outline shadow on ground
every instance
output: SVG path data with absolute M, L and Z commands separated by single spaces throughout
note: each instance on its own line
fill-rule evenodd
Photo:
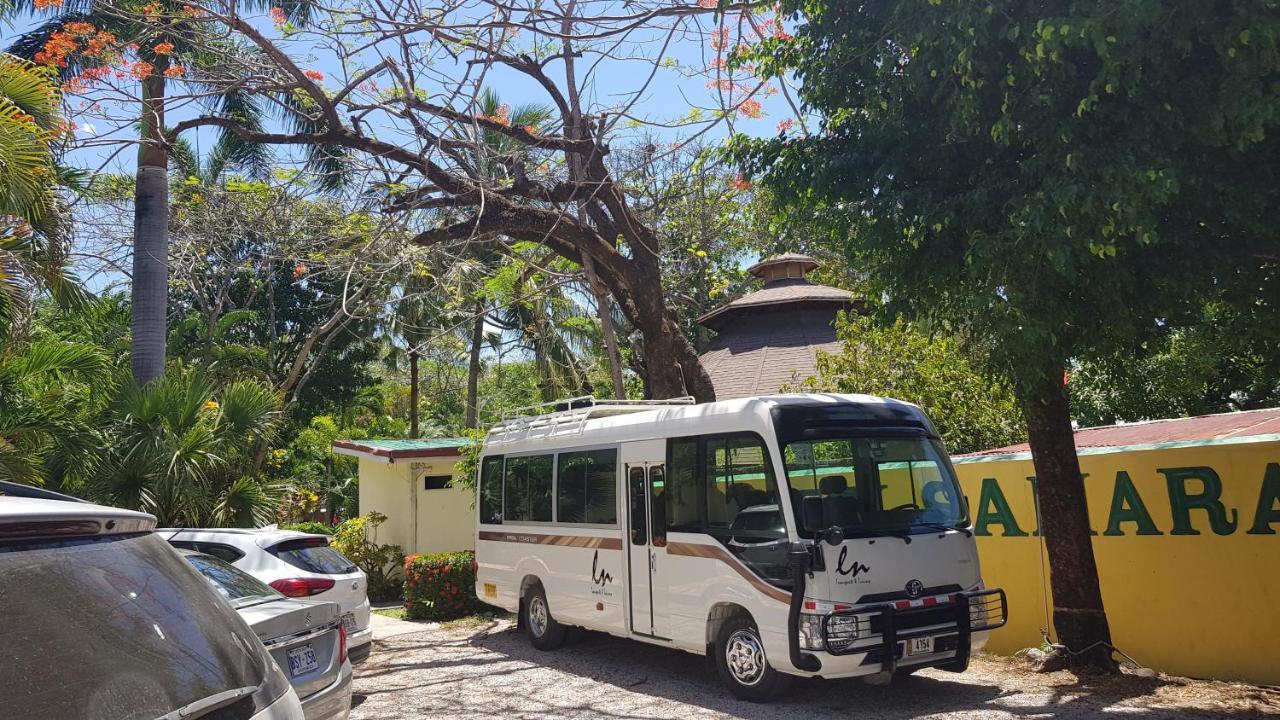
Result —
M 375 656 L 358 674 L 356 691 L 366 699 L 352 714 L 353 718 L 487 717 L 546 718 L 676 718 L 731 717 L 752 719 L 869 718 L 892 720 L 935 716 L 953 718 L 1090 718 L 1115 713 L 1144 718 L 1255 718 L 1264 712 L 1280 712 L 1266 696 L 1249 710 L 1207 707 L 1184 709 L 1155 700 L 1159 690 L 1180 684 L 1179 679 L 1101 676 L 1076 679 L 1063 673 L 1051 679 L 992 662 L 980 662 L 967 673 L 954 674 L 931 670 L 897 680 L 889 687 L 873 687 L 856 680 L 797 679 L 788 695 L 772 704 L 758 705 L 737 700 L 721 687 L 713 669 L 703 657 L 592 632 L 576 643 L 553 652 L 537 651 L 503 619 L 486 626 L 446 634 L 426 633 L 389 638 L 375 650 Z

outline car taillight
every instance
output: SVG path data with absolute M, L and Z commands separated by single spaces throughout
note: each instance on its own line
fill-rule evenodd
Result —
M 347 634 L 345 628 L 345 623 L 339 623 L 339 664 L 346 661 L 347 657 Z
M 275 580 L 269 585 L 285 596 L 295 598 L 312 596 L 330 589 L 335 585 L 335 580 L 327 578 L 291 578 Z

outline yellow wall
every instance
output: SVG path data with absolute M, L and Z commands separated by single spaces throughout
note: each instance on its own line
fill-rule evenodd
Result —
M 1081 455 L 1101 585 L 1114 643 L 1141 663 L 1172 674 L 1280 684 L 1280 506 L 1280 437 L 1270 435 L 1255 442 L 1183 443 Z M 988 649 L 1008 653 L 1040 644 L 1040 628 L 1045 624 L 1040 546 L 1030 477 L 1035 476 L 1031 460 L 1024 454 L 991 459 L 959 458 L 956 468 L 969 503 L 986 584 L 1006 589 L 1010 614 L 1008 626 L 994 632 Z M 1150 525 L 1140 529 L 1141 511 L 1126 491 L 1125 475 L 1150 517 Z M 1017 525 L 1002 523 L 997 487 Z M 1219 504 L 1203 494 L 1213 489 L 1215 474 L 1222 482 Z M 1109 529 L 1116 505 L 1115 517 L 1131 518 Z
M 359 488 L 360 512 L 364 514 L 375 510 L 387 516 L 388 520 L 379 528 L 378 542 L 399 544 L 407 554 L 470 550 L 474 548 L 474 525 L 472 492 L 462 487 L 425 490 L 423 476 L 453 474 L 456 458 L 428 458 L 410 461 L 404 460 L 389 464 L 361 457 L 359 461 Z

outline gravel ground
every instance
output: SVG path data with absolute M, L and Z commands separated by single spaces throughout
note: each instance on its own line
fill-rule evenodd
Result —
M 855 680 L 797 680 L 788 696 L 767 706 L 740 702 L 724 691 L 703 657 L 593 633 L 576 644 L 551 653 L 535 651 L 508 619 L 424 626 L 424 631 L 377 640 L 371 659 L 356 669 L 354 720 L 440 718 L 680 718 L 784 718 L 788 720 L 827 718 L 1088 718 L 1103 715 L 1145 718 L 1254 718 L 1280 715 L 1280 690 L 1171 677 L 1143 678 L 1132 675 L 1080 681 L 1068 673 L 1035 674 L 1023 669 L 1020 661 L 991 657 L 976 657 L 967 673 L 955 674 L 929 670 L 894 682 L 891 687 L 872 687 Z

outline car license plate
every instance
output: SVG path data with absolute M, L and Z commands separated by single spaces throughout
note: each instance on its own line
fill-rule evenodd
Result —
M 907 641 L 906 653 L 908 656 L 930 654 L 934 652 L 934 637 L 922 637 L 920 638 L 913 638 Z
M 356 632 L 357 627 L 354 613 L 344 613 L 342 616 L 342 620 L 344 628 L 348 635 Z
M 311 644 L 305 644 L 288 650 L 288 660 L 290 675 L 294 677 L 316 669 L 318 664 L 314 649 Z

